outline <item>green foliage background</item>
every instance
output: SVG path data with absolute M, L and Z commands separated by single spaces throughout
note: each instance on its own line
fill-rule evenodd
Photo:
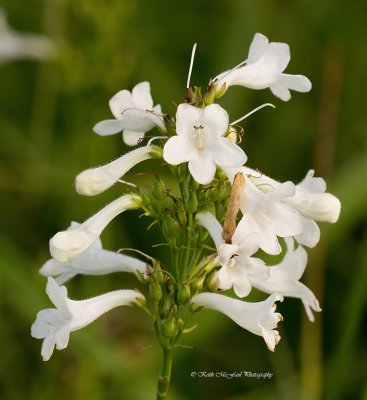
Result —
M 56 353 L 44 364 L 39 357 L 41 342 L 30 337 L 30 327 L 39 309 L 51 306 L 44 290 L 46 281 L 37 271 L 48 258 L 48 240 L 56 232 L 67 227 L 72 219 L 81 222 L 124 190 L 121 185 L 95 198 L 84 198 L 76 194 L 73 186 L 74 176 L 85 168 L 106 163 L 127 151 L 119 135 L 102 138 L 91 132 L 95 122 L 111 117 L 107 102 L 114 93 L 144 80 L 150 81 L 155 102 L 162 104 L 164 112 L 175 114 L 175 107 L 170 101 L 182 102 L 192 44 L 198 42 L 192 84 L 205 86 L 210 78 L 245 59 L 254 32 L 261 32 L 272 40 L 289 43 L 292 57 L 287 72 L 305 74 L 314 83 L 310 94 L 294 93 L 290 103 L 279 102 L 269 91 L 253 91 L 237 87 L 231 88 L 220 102 L 234 120 L 262 103 L 273 102 L 277 110 L 265 109 L 244 122 L 245 136 L 242 146 L 249 157 L 248 163 L 277 179 L 300 181 L 310 167 L 327 179 L 328 190 L 338 196 L 343 204 L 340 220 L 333 226 L 322 225 L 322 242 L 309 252 L 310 260 L 304 279 L 320 300 L 323 312 L 317 315 L 314 325 L 307 321 L 300 301 L 291 299 L 278 306 L 285 319 L 280 329 L 282 339 L 274 353 L 269 352 L 261 339 L 244 331 L 222 315 L 207 310 L 198 315 L 199 328 L 185 338 L 182 343 L 196 346 L 197 350 L 176 350 L 170 399 L 217 399 L 239 400 L 264 399 L 342 399 L 367 398 L 366 374 L 367 352 L 365 344 L 367 267 L 367 123 L 366 102 L 367 6 L 364 1 L 322 0 L 283 1 L 267 0 L 251 1 L 229 0 L 203 1 L 58 0 L 3 0 L 10 24 L 19 31 L 44 33 L 54 39 L 58 48 L 57 58 L 49 62 L 19 61 L 0 66 L 0 184 L 2 211 L 0 226 L 0 398 L 9 400 L 78 399 L 113 399 L 142 400 L 154 398 L 160 353 L 157 348 L 139 351 L 141 347 L 155 343 L 151 326 L 142 312 L 132 308 L 114 310 L 83 330 L 72 334 L 68 349 Z M 118 217 L 106 230 L 102 238 L 106 248 L 134 247 L 163 258 L 163 250 L 150 248 L 157 241 L 156 232 L 144 232 L 144 222 L 135 212 Z M 79 299 L 119 288 L 135 287 L 137 283 L 131 276 L 115 275 L 103 277 L 77 277 L 67 285 L 72 298 Z M 235 371 L 270 372 L 274 374 L 271 380 L 191 378 L 191 371 Z M 145 162 L 136 172 L 162 171 L 161 164 Z M 251 293 L 251 301 L 265 297 L 259 293 Z

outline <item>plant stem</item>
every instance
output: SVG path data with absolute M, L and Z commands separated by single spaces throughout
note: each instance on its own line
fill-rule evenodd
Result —
M 162 348 L 163 352 L 163 359 L 161 371 L 158 381 L 157 394 L 157 400 L 162 400 L 167 398 L 171 375 L 172 359 L 172 349 Z

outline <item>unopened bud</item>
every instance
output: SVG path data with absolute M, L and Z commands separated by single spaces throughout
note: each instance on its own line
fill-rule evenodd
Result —
M 223 85 L 216 85 L 214 86 L 215 90 L 215 99 L 217 99 L 224 95 L 224 94 L 226 91 L 227 90 L 226 83 L 221 84 Z
M 158 176 L 153 183 L 152 192 L 153 197 L 157 200 L 163 200 L 166 196 L 165 190 L 166 191 L 164 183 L 162 179 Z
M 232 126 L 230 126 L 228 135 L 226 136 L 229 141 L 234 144 L 238 143 L 237 142 L 237 130 Z
M 150 296 L 153 301 L 158 302 L 162 299 L 163 293 L 162 295 L 162 290 L 159 284 L 155 281 L 154 280 L 151 284 L 150 289 Z
M 162 229 L 165 236 L 169 241 L 174 241 L 178 236 L 180 232 L 180 227 L 178 221 L 173 217 L 170 214 L 166 216 L 165 217 L 162 224 Z
M 151 148 L 151 150 L 149 154 L 152 157 L 156 159 L 159 159 L 163 157 L 163 152 L 162 148 L 158 146 L 152 145 Z
M 178 329 L 176 321 L 174 317 L 169 317 L 169 318 L 162 322 L 161 329 L 162 335 L 167 338 L 169 339 L 173 338 L 177 335 Z
M 218 284 L 217 280 L 218 280 L 216 271 L 212 271 L 208 276 L 205 282 L 205 284 L 208 290 L 214 292 L 216 292 L 218 289 Z
M 187 304 L 191 297 L 190 287 L 187 285 L 181 285 L 179 289 L 177 295 L 177 303 L 182 305 L 183 304 Z

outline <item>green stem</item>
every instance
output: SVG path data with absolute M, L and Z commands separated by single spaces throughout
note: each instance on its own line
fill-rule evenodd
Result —
M 171 375 L 172 361 L 172 350 L 165 348 L 163 348 L 163 361 L 160 375 L 158 380 L 157 395 L 157 400 L 162 400 L 167 398 Z

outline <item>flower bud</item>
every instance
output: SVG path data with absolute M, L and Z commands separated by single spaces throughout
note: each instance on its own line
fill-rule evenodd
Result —
M 167 215 L 164 219 L 162 225 L 163 234 L 164 234 L 168 241 L 174 241 L 178 236 L 180 232 L 180 227 L 178 222 L 175 218 L 170 215 Z
M 234 144 L 238 143 L 237 142 L 237 130 L 232 126 L 230 126 L 228 135 L 226 136 L 229 141 Z
M 225 82 L 221 85 L 216 85 L 214 86 L 215 90 L 215 99 L 217 99 L 224 95 L 227 89 L 226 84 L 226 82 Z
M 148 194 L 145 189 L 141 188 L 138 188 L 138 193 L 142 200 L 143 205 L 145 206 L 149 206 L 150 202 L 151 202 L 151 198 Z
M 178 329 L 175 318 L 173 317 L 171 317 L 162 322 L 161 329 L 162 335 L 166 338 L 170 339 L 175 337 L 177 335 Z
M 203 274 L 198 278 L 194 280 L 191 284 L 191 289 L 192 293 L 199 292 L 202 290 L 204 282 L 206 275 L 206 273 Z
M 178 290 L 176 299 L 177 303 L 181 305 L 184 304 L 188 303 L 191 297 L 190 287 L 187 285 L 184 285 L 180 286 L 179 290 Z
M 152 190 L 152 194 L 155 199 L 160 201 L 164 199 L 166 196 L 165 190 L 166 192 L 165 186 L 163 180 L 159 177 L 157 177 L 154 182 L 153 185 Z
M 198 202 L 196 194 L 193 192 L 192 191 L 189 195 L 187 206 L 187 212 L 189 213 L 193 213 L 197 211 L 198 206 Z
M 214 292 L 215 292 L 218 290 L 217 277 L 217 271 L 212 271 L 208 276 L 205 282 L 205 284 L 208 290 Z
M 162 290 L 159 284 L 155 281 L 151 283 L 150 290 L 150 296 L 153 301 L 158 302 L 162 299 L 163 293 L 162 295 Z

